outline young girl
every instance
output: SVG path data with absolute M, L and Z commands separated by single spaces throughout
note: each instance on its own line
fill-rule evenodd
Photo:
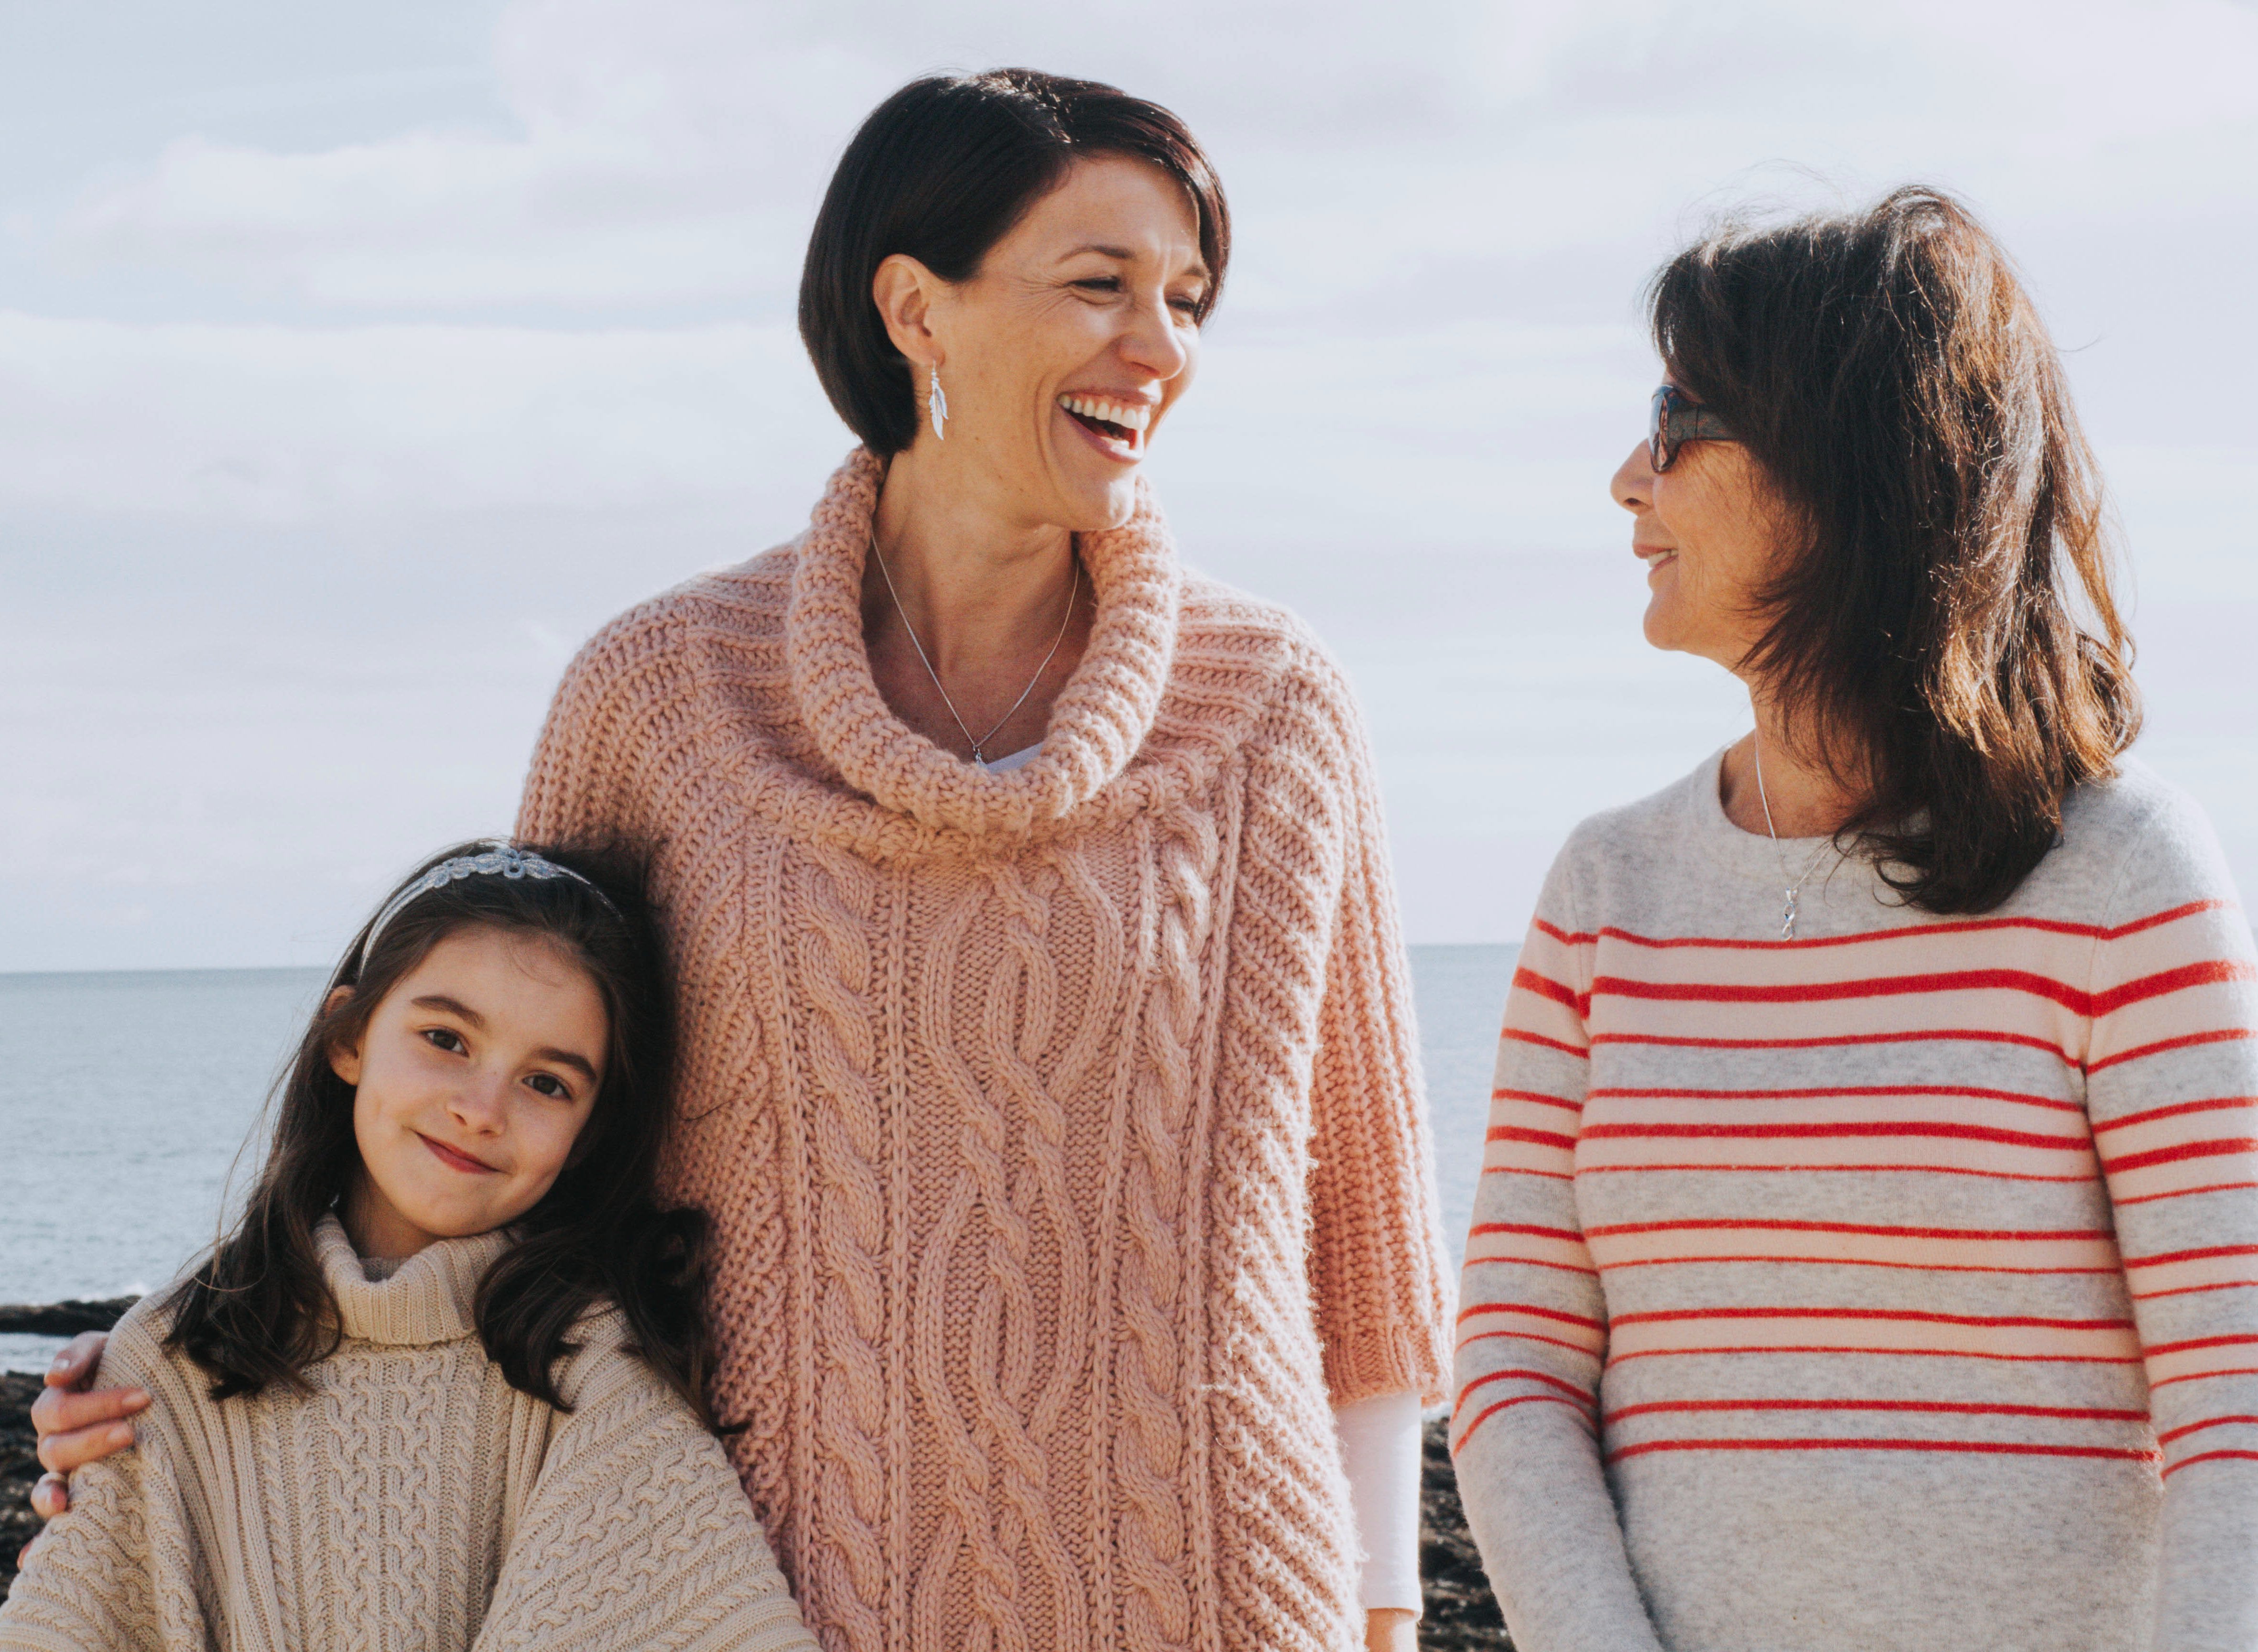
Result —
M 430 862 L 388 898 L 341 964 L 288 1076 L 269 1158 L 237 1229 L 192 1275 L 129 1312 L 104 1351 L 103 1367 L 154 1398 L 138 1424 L 138 1449 L 80 1471 L 70 1507 L 33 1546 L 0 1616 L 0 1648 L 69 1652 L 99 1648 L 815 1648 L 720 1445 L 700 1419 L 707 1350 L 699 1308 L 701 1219 L 657 1209 L 653 1181 L 666 1126 L 667 1018 L 648 925 L 626 882 L 594 861 L 491 843 L 465 845 Z

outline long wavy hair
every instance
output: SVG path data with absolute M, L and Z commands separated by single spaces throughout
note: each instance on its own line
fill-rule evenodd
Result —
M 607 1015 L 607 1047 L 601 1085 L 571 1159 L 544 1196 L 512 1226 L 519 1237 L 490 1267 L 475 1294 L 475 1322 L 486 1352 L 516 1389 L 561 1407 L 553 1376 L 576 1322 L 607 1301 L 624 1312 L 636 1351 L 703 1416 L 712 1353 L 701 1311 L 706 1223 L 697 1211 L 661 1209 L 655 1188 L 670 1119 L 671 1000 L 638 866 L 631 854 L 542 848 L 541 855 L 590 880 L 472 875 L 414 897 L 373 937 L 366 925 L 338 967 L 280 1086 L 266 1156 L 239 1220 L 169 1301 L 167 1343 L 186 1351 L 211 1378 L 217 1400 L 282 1385 L 306 1389 L 306 1369 L 334 1352 L 341 1338 L 337 1304 L 318 1260 L 315 1230 L 342 1202 L 362 1168 L 353 1126 L 354 1090 L 332 1070 L 331 1052 L 356 1045 L 383 998 L 447 938 L 475 926 L 543 939 L 565 950 L 599 990 Z M 434 866 L 492 847 L 472 842 L 435 854 L 393 891 L 395 897 Z
M 1671 259 L 1649 290 L 1652 338 L 1677 382 L 1722 415 L 1779 493 L 1804 536 L 1797 555 L 1757 600 L 1765 628 L 1745 663 L 1779 698 L 1796 738 L 1865 805 L 1843 829 L 1909 904 L 1938 913 L 1985 912 L 2006 900 L 2058 839 L 2064 798 L 2073 786 L 2109 776 L 2141 725 L 2130 642 L 2113 586 L 2116 563 L 2103 484 L 2074 412 L 2059 357 L 2002 247 L 1960 202 L 1918 184 L 1896 190 L 1867 209 L 1760 227 L 1725 224 Z

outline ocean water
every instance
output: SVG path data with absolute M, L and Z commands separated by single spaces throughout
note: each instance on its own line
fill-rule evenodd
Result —
M 168 1279 L 214 1236 L 232 1170 L 238 1190 L 252 1172 L 266 1098 L 323 983 L 318 970 L 0 975 L 0 1304 L 138 1294 Z M 1454 1249 L 1463 1243 L 1478 1169 L 1495 1032 L 1516 949 L 1508 946 L 1413 947 L 1415 987 L 1437 1137 L 1445 1235 Z M 0 1369 L 43 1369 L 60 1339 L 0 1334 Z

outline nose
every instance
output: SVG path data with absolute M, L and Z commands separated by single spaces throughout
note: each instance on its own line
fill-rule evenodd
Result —
M 1137 306 L 1122 344 L 1122 353 L 1126 362 L 1164 383 L 1174 379 L 1184 372 L 1190 360 L 1190 346 L 1169 308 L 1165 294 L 1157 294 L 1151 304 Z
M 1650 453 L 1645 442 L 1637 443 L 1610 479 L 1610 494 L 1615 503 L 1636 514 L 1651 507 L 1654 477 Z
M 500 1133 L 507 1114 L 508 1076 L 474 1075 L 456 1089 L 449 1098 L 448 1108 L 451 1116 L 465 1131 L 474 1134 L 489 1135 Z

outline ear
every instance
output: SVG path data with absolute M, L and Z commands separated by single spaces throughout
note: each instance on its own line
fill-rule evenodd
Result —
M 333 1046 L 328 1053 L 329 1063 L 333 1072 L 346 1085 L 358 1088 L 363 1066 L 358 1043 L 351 1046 Z M 323 1014 L 330 1014 L 352 997 L 354 989 L 351 986 L 342 985 L 332 989 L 324 1001 Z
M 873 276 L 872 295 L 893 345 L 917 370 L 945 365 L 946 355 L 933 330 L 934 308 L 948 285 L 920 261 L 904 253 L 887 256 Z

